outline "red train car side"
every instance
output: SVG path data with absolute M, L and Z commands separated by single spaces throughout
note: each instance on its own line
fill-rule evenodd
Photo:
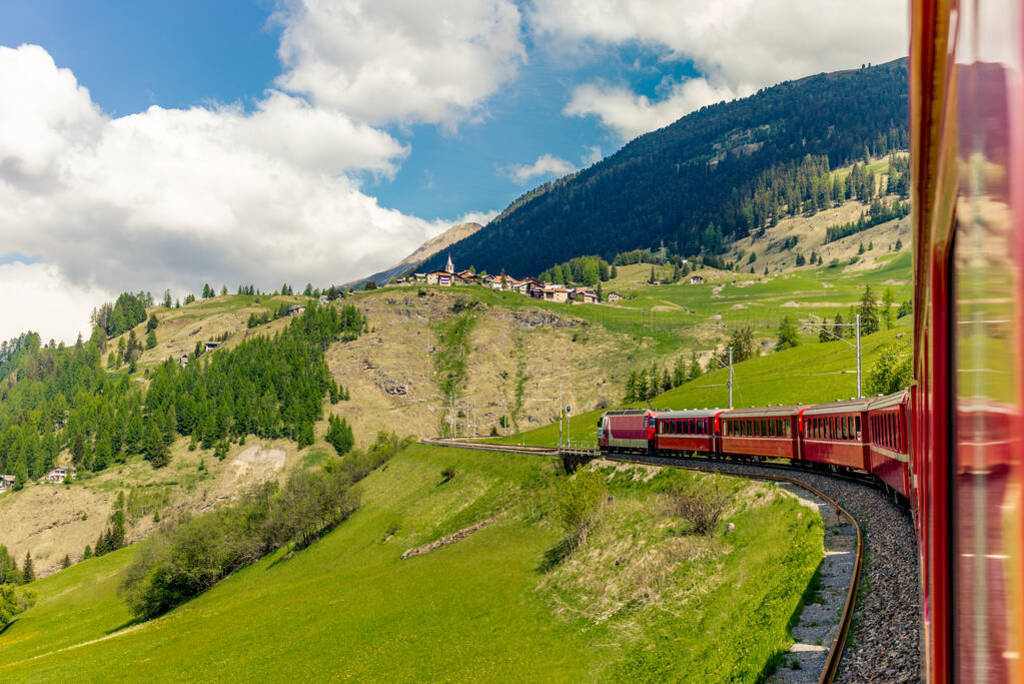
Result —
M 875 399 L 869 402 L 867 414 L 869 450 L 868 470 L 880 480 L 904 497 L 909 499 L 911 490 L 910 447 L 909 424 L 910 398 L 908 392 L 904 391 Z
M 798 417 L 800 408 L 795 406 L 727 410 L 722 412 L 719 417 L 720 442 L 719 449 L 720 453 L 775 458 L 797 458 L 799 453 L 798 434 Z
M 810 406 L 801 410 L 799 423 L 802 435 L 800 457 L 809 462 L 868 471 L 869 459 L 866 423 L 867 400 L 851 400 L 842 402 Z
M 655 450 L 659 452 L 693 452 L 709 454 L 715 452 L 715 416 L 720 412 L 716 410 L 684 410 L 660 412 L 656 415 Z

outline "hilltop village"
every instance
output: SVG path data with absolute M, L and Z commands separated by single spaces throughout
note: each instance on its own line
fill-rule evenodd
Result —
M 395 281 L 396 285 L 420 282 L 429 285 L 448 287 L 459 285 L 476 285 L 502 291 L 512 291 L 531 298 L 559 303 L 615 303 L 625 298 L 615 291 L 604 293 L 599 283 L 596 289 L 592 287 L 553 283 L 530 277 L 519 279 L 504 274 L 496 275 L 476 272 L 472 269 L 457 271 L 449 254 L 445 268 L 424 273 L 416 273 Z M 698 276 L 694 276 L 697 282 L 704 281 Z

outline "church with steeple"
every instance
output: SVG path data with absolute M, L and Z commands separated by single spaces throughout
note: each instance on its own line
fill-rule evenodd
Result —
M 450 274 L 455 274 L 455 269 L 451 257 L 450 252 L 449 252 L 446 265 L 445 267 L 445 271 Z

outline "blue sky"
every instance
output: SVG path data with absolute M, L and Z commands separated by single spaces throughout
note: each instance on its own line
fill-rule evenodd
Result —
M 70 68 L 98 105 L 112 117 L 140 112 L 152 105 L 180 109 L 212 102 L 239 103 L 249 109 L 283 70 L 277 51 L 282 26 L 270 19 L 276 4 L 265 0 L 183 0 L 175 3 L 119 2 L 78 3 L 55 0 L 37 0 L 31 3 L 9 2 L 0 5 L 0 45 L 38 44 L 46 48 L 58 66 Z M 687 60 L 664 60 L 660 49 L 629 43 L 614 50 L 591 50 L 579 55 L 550 54 L 528 43 L 530 60 L 515 80 L 487 102 L 480 121 L 461 125 L 454 132 L 429 124 L 384 126 L 393 137 L 410 146 L 410 152 L 394 178 L 382 179 L 366 174 L 367 188 L 386 206 L 428 218 L 458 216 L 474 210 L 501 209 L 529 188 L 564 174 L 547 172 L 525 182 L 509 177 L 509 166 L 531 163 L 543 154 L 551 154 L 581 167 L 592 159 L 596 148 L 605 157 L 624 143 L 621 135 L 602 126 L 596 117 L 563 116 L 562 111 L 577 83 L 597 79 L 623 84 L 635 93 L 656 99 L 660 83 L 700 76 Z
M 0 289 L 14 293 L 22 307 L 0 321 L 0 339 L 30 328 L 65 340 L 86 327 L 89 309 L 125 289 L 193 293 L 206 282 L 274 287 L 282 282 L 336 284 L 388 267 L 457 220 L 486 221 L 527 189 L 605 157 L 635 136 L 662 126 L 705 104 L 742 96 L 784 79 L 898 57 L 906 52 L 906 7 L 888 0 L 792 2 L 788 0 L 353 0 L 182 0 L 173 2 L 0 1 Z

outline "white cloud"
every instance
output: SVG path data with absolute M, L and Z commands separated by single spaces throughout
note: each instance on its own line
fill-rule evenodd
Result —
M 629 140 L 639 135 L 665 126 L 686 114 L 705 105 L 735 98 L 737 94 L 727 88 L 714 88 L 704 78 L 695 78 L 675 85 L 664 99 L 653 102 L 645 96 L 635 94 L 625 87 L 596 83 L 585 84 L 575 88 L 568 103 L 563 110 L 563 114 L 578 116 L 595 115 L 599 117 L 603 125 L 613 131 L 623 140 Z
M 533 179 L 542 176 L 563 176 L 576 170 L 575 166 L 566 160 L 547 153 L 540 156 L 531 164 L 517 164 L 509 166 L 506 170 L 507 175 L 521 184 L 526 184 Z
M 642 44 L 664 52 L 667 59 L 690 59 L 711 83 L 743 91 L 818 72 L 859 66 L 864 62 L 881 62 L 905 55 L 908 48 L 908 15 L 906 3 L 889 0 L 817 0 L 811 3 L 782 0 L 534 0 L 528 17 L 535 32 L 548 41 L 557 38 L 611 45 Z
M 44 310 L 58 276 L 69 296 L 60 301 L 69 306 L 103 293 L 142 289 L 197 290 L 204 283 L 253 283 L 263 287 L 341 282 L 383 269 L 450 224 L 443 220 L 428 221 L 381 207 L 349 173 L 368 172 L 385 177 L 392 174 L 408 150 L 387 134 L 339 113 L 313 107 L 297 98 L 272 90 L 250 114 L 230 105 L 180 109 L 155 108 L 119 119 L 104 116 L 68 70 L 58 68 L 43 48 L 22 45 L 19 49 L 0 48 L 0 250 L 40 256 L 42 261 L 19 291 L 29 305 L 13 319 L 17 327 L 39 329 L 44 338 L 57 335 L 54 319 Z
M 690 60 L 703 76 L 677 85 L 665 99 L 653 103 L 624 89 L 593 83 L 576 88 L 566 113 L 599 115 L 605 125 L 626 139 L 666 124 L 692 110 L 723 99 L 749 94 L 764 86 L 820 72 L 857 67 L 866 62 L 882 62 L 907 54 L 908 37 L 906 4 L 889 0 L 818 0 L 812 3 L 780 0 L 533 0 L 527 19 L 541 44 L 566 47 L 641 45 L 659 52 L 664 60 Z
M 52 338 L 70 343 L 74 341 L 79 333 L 88 338 L 90 332 L 90 314 L 93 308 L 113 298 L 111 293 L 95 287 L 75 285 L 62 276 L 56 267 L 40 263 L 28 264 L 17 261 L 0 265 L 0 290 L 4 295 L 4 316 L 0 317 L 0 340 L 10 339 L 30 329 L 40 332 L 44 343 Z
M 288 0 L 276 18 L 284 26 L 279 55 L 286 68 L 277 83 L 286 90 L 309 95 L 316 104 L 333 108 L 372 124 L 427 122 L 451 126 L 475 114 L 479 104 L 513 77 L 527 56 L 521 38 L 521 16 L 513 0 Z

